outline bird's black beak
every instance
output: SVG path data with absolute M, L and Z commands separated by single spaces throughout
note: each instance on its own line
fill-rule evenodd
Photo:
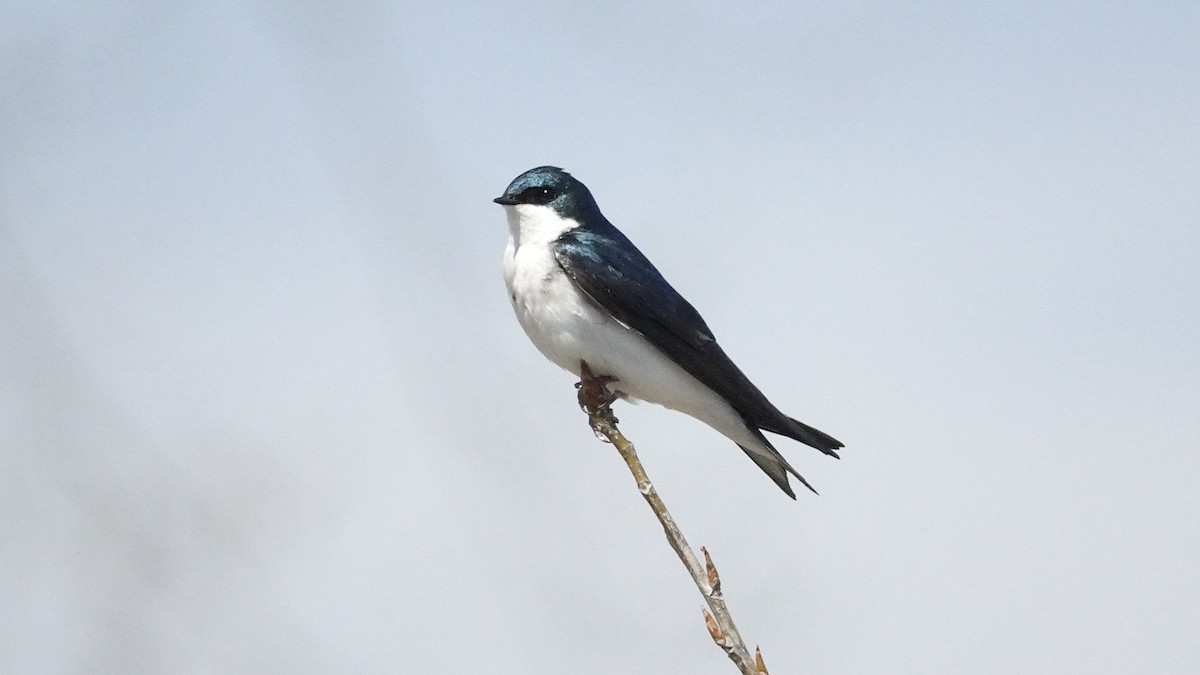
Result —
M 493 201 L 498 204 L 507 206 L 511 205 L 515 205 L 519 203 L 518 201 L 511 197 L 507 196 L 502 196 L 494 199 Z

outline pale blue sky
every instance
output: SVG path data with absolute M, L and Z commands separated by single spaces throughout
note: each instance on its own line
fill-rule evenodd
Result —
M 571 379 L 538 356 L 510 314 L 498 268 L 507 228 L 494 198 L 518 172 L 543 163 L 562 165 L 590 186 L 605 211 L 705 315 L 728 352 L 780 407 L 848 444 L 841 463 L 786 440 L 779 447 L 823 494 L 789 501 L 728 441 L 693 420 L 646 404 L 617 411 L 689 539 L 715 553 L 738 625 L 779 673 L 1193 673 L 1200 669 L 1200 495 L 1200 11 L 1194 3 L 763 4 L 564 4 L 220 3 L 8 3 L 0 18 L 0 498 L 0 672 L 733 672 L 702 627 L 698 597 L 611 448 L 596 443 L 575 405 Z

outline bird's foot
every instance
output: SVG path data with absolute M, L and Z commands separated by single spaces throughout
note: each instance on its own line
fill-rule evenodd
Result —
M 588 414 L 590 423 L 598 438 L 607 441 L 607 436 L 600 430 L 599 425 L 606 423 L 614 426 L 618 421 L 612 411 L 611 405 L 618 397 L 616 393 L 609 389 L 607 385 L 619 381 L 616 377 L 604 375 L 594 375 L 586 361 L 580 360 L 580 382 L 576 383 L 578 402 L 582 410 Z

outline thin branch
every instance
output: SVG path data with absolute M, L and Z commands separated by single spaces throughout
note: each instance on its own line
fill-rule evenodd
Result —
M 581 380 L 579 384 L 579 402 L 587 413 L 591 427 L 599 438 L 614 445 L 626 463 L 636 482 L 638 489 L 649 505 L 662 526 L 668 542 L 690 574 L 709 608 L 702 610 L 707 628 L 714 641 L 729 657 L 744 675 L 765 675 L 767 671 L 759 650 L 752 656 L 739 634 L 724 600 L 720 578 L 707 550 L 700 548 L 706 562 L 701 564 L 650 481 L 632 443 L 617 428 L 617 420 L 611 410 L 612 396 L 605 386 L 612 378 L 594 376 L 586 363 L 581 361 Z

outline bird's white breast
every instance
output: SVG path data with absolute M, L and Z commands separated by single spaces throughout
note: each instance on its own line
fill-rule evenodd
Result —
M 563 233 L 579 225 L 574 221 L 563 219 L 546 206 L 520 205 L 506 208 L 510 226 L 510 237 L 504 258 L 504 275 L 510 299 L 519 322 L 535 346 L 554 363 L 574 374 L 579 375 L 579 360 L 584 359 L 594 368 L 603 346 L 597 343 L 598 332 L 614 320 L 593 306 L 562 270 L 554 256 L 553 243 Z
M 655 403 L 686 413 L 705 422 L 739 444 L 753 446 L 758 444 L 736 412 L 720 397 L 681 368 L 641 336 L 600 308 L 576 286 L 559 265 L 554 255 L 553 240 L 579 224 L 559 217 L 551 208 L 524 204 L 505 208 L 510 225 L 510 238 L 504 256 L 504 275 L 510 300 L 519 322 L 535 346 L 552 362 L 578 376 L 581 360 L 587 361 L 594 374 L 614 376 L 619 380 L 611 387 L 622 395 Z

